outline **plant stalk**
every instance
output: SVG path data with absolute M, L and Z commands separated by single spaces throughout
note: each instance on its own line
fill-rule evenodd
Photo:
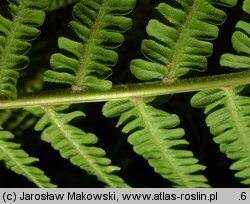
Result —
M 101 102 L 113 100 L 119 100 L 131 98 L 136 97 L 149 97 L 161 95 L 173 94 L 189 92 L 193 92 L 210 89 L 221 88 L 227 88 L 234 87 L 242 85 L 250 84 L 250 71 L 244 71 L 235 73 L 201 77 L 183 79 L 179 79 L 173 82 L 162 82 L 164 81 L 150 82 L 139 83 L 124 85 L 115 85 L 111 90 L 103 92 L 97 91 L 76 91 L 69 89 L 35 93 L 27 93 L 26 95 L 18 97 L 16 100 L 0 99 L 0 109 L 20 108 L 36 106 L 49 106 L 65 104 L 85 103 L 96 102 Z

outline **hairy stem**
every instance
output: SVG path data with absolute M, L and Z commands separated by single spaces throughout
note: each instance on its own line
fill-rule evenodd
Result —
M 127 99 L 133 97 L 149 97 L 153 96 L 199 91 L 208 89 L 219 88 L 232 87 L 241 85 L 250 84 L 250 71 L 244 71 L 236 73 L 202 77 L 183 79 L 179 79 L 171 83 L 163 83 L 162 81 L 154 82 L 149 82 L 133 84 L 112 86 L 114 87 L 111 90 L 102 92 L 98 91 L 74 91 L 71 89 L 60 90 L 47 92 L 35 93 L 31 93 L 24 96 L 21 96 L 16 100 L 0 99 L 0 109 L 15 108 L 21 108 L 30 106 L 51 105 L 69 104 L 78 103 L 100 102 L 112 100 L 118 100 Z

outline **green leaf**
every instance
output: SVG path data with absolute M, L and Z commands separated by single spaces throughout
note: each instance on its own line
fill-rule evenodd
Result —
M 250 23 L 243 21 L 239 21 L 236 26 L 236 30 L 233 35 L 232 38 L 232 43 L 235 50 L 238 54 L 231 54 L 227 53 L 222 55 L 220 61 L 220 65 L 225 67 L 229 67 L 235 69 L 249 69 L 250 67 L 250 36 Z
M 244 0 L 243 5 L 243 9 L 246 13 L 250 14 L 250 0 Z
M 86 1 L 82 0 L 74 6 L 73 11 L 74 20 L 69 25 L 77 40 L 73 40 L 63 37 L 58 39 L 59 48 L 66 54 L 61 54 L 57 53 L 52 55 L 50 63 L 54 71 L 50 70 L 46 72 L 44 80 L 50 82 L 71 84 L 73 88 L 82 89 L 109 90 L 112 86 L 112 82 L 106 79 L 111 73 L 110 67 L 116 65 L 118 58 L 118 54 L 113 50 L 120 46 L 124 40 L 122 33 L 129 29 L 132 24 L 132 20 L 124 15 L 130 12 L 133 8 L 135 4 L 135 0 L 126 0 L 126 2 L 115 0 L 98 0 Z
M 10 169 L 17 174 L 21 175 L 25 177 L 32 182 L 38 187 L 48 187 L 53 188 L 51 187 L 56 187 L 56 185 L 50 183 L 50 179 L 46 176 L 45 176 L 43 171 L 36 167 L 32 166 L 31 165 L 35 162 L 40 161 L 34 157 L 30 157 L 24 150 L 20 149 L 20 145 L 16 143 L 14 143 L 8 140 L 15 138 L 14 137 L 10 132 L 0 130 L 0 160 L 3 160 L 6 165 L 7 168 Z
M 141 155 L 145 158 L 158 174 L 174 183 L 178 187 L 208 187 L 207 180 L 203 175 L 199 175 L 198 172 L 205 169 L 204 165 L 197 164 L 198 160 L 194 158 L 191 151 L 179 149 L 178 146 L 185 146 L 189 143 L 182 138 L 185 134 L 183 129 L 175 127 L 180 123 L 178 116 L 174 114 L 170 114 L 155 108 L 145 103 L 140 99 L 134 99 L 134 100 L 107 102 L 103 108 L 103 114 L 107 117 L 112 117 L 121 116 L 116 126 L 124 125 L 122 132 L 129 134 L 128 142 L 133 145 L 133 148 L 136 153 Z
M 18 70 L 26 68 L 29 62 L 29 58 L 25 55 L 29 50 L 31 46 L 28 42 L 36 38 L 40 32 L 36 27 L 38 27 L 42 25 L 45 18 L 45 12 L 43 11 L 47 6 L 49 1 L 47 0 L 39 1 L 41 0 L 9 0 L 9 12 L 12 19 L 8 19 L 0 15 L 0 94 L 8 97 L 14 100 L 17 96 L 16 83 L 19 75 Z
M 226 89 L 220 90 L 212 90 L 204 91 L 200 92 L 193 96 L 191 103 L 193 107 L 205 108 L 205 114 L 207 115 L 206 122 L 210 128 L 210 132 L 214 135 L 214 141 L 220 145 L 220 150 L 227 155 L 227 157 L 236 161 L 231 165 L 230 169 L 238 171 L 234 176 L 241 178 L 243 184 L 250 184 L 250 134 L 249 136 L 250 128 L 250 97 L 238 95 L 238 91 L 231 89 Z
M 191 101 L 192 107 L 205 108 L 205 113 L 207 116 L 206 121 L 211 133 L 214 137 L 214 141 L 220 145 L 220 150 L 227 155 L 227 157 L 236 161 L 229 168 L 238 172 L 234 176 L 241 178 L 243 184 L 250 185 L 250 137 L 249 133 L 250 129 L 249 117 L 250 103 L 250 98 L 246 96 L 241 96 L 239 91 L 243 90 L 244 86 L 238 87 L 236 88 L 228 86 L 221 89 L 202 91 L 194 95 Z M 220 64 L 225 67 L 229 67 L 235 69 L 250 69 L 250 32 L 249 23 L 244 21 L 239 21 L 236 26 L 236 30 L 232 37 L 232 43 L 234 48 L 238 54 L 231 54 L 229 53 L 221 55 Z M 248 0 L 244 0 L 243 9 L 247 10 L 246 3 L 250 3 Z
M 68 159 L 75 165 L 86 171 L 89 175 L 93 175 L 97 177 L 98 180 L 104 183 L 109 187 L 129 187 L 120 177 L 114 174 L 114 172 L 120 170 L 120 168 L 116 166 L 111 165 L 111 160 L 105 157 L 105 152 L 103 149 L 93 146 L 97 143 L 98 139 L 95 135 L 91 133 L 87 133 L 80 129 L 76 127 L 68 124 L 74 120 L 81 118 L 85 116 L 81 111 L 76 111 L 69 113 L 63 113 L 57 112 L 60 108 L 60 106 L 58 110 L 54 110 L 51 108 L 40 107 L 36 108 L 29 108 L 28 110 L 34 114 L 41 117 L 35 127 L 36 131 L 42 131 L 41 139 L 51 144 L 54 149 L 58 150 L 63 158 Z
M 186 74 L 191 70 L 204 71 L 207 66 L 207 57 L 211 55 L 213 46 L 209 41 L 217 38 L 219 30 L 217 26 L 225 21 L 226 15 L 223 11 L 216 8 L 209 2 L 205 0 L 196 1 L 192 0 L 185 1 L 179 0 L 175 0 L 172 2 L 161 3 L 155 8 L 159 15 L 158 19 L 150 20 L 147 26 L 147 33 L 151 39 L 144 40 L 141 47 L 143 55 L 149 60 L 136 59 L 132 61 L 130 65 L 131 72 L 140 80 L 158 80 L 175 79 Z M 219 1 L 229 5 L 236 1 Z

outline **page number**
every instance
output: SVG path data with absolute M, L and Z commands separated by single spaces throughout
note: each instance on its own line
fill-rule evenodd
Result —
M 246 192 L 242 192 L 240 195 L 240 199 L 238 200 L 246 200 L 247 196 Z

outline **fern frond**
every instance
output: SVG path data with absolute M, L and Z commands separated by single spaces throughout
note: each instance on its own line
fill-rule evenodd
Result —
M 63 37 L 58 39 L 59 48 L 66 52 L 65 54 L 57 53 L 51 56 L 51 66 L 55 71 L 50 70 L 46 72 L 44 80 L 49 82 L 64 83 L 69 84 L 76 89 L 90 89 L 107 90 L 111 88 L 112 82 L 106 79 L 111 73 L 111 69 L 108 67 L 116 65 L 118 54 L 113 49 L 117 48 L 125 40 L 121 33 L 130 28 L 132 24 L 132 20 L 124 15 L 131 11 L 135 4 L 135 0 L 128 0 L 124 1 L 116 0 L 96 0 L 88 1 L 82 0 L 73 7 L 73 15 L 75 20 L 70 23 L 70 27 L 75 35 L 77 40 L 73 40 Z
M 170 114 L 155 108 L 147 104 L 140 99 L 134 99 L 134 100 L 107 102 L 103 108 L 103 114 L 107 117 L 121 116 L 117 125 L 117 126 L 124 125 L 122 131 L 130 135 L 128 138 L 128 142 L 133 145 L 134 151 L 144 157 L 159 175 L 173 182 L 178 187 L 208 187 L 207 180 L 203 175 L 195 174 L 205 169 L 203 165 L 197 164 L 198 160 L 194 158 L 191 151 L 178 149 L 178 146 L 185 146 L 189 143 L 182 138 L 184 135 L 184 130 L 176 127 L 180 122 L 178 116 L 174 114 Z
M 217 38 L 219 30 L 217 25 L 222 24 L 226 18 L 226 14 L 221 10 L 216 8 L 212 5 L 215 1 L 201 0 L 198 1 L 194 0 L 176 0 L 160 4 L 155 8 L 159 14 L 159 20 L 155 19 L 150 20 L 147 27 L 147 33 L 151 39 L 143 40 L 141 48 L 142 52 L 149 61 L 141 59 L 132 60 L 130 67 L 131 71 L 138 79 L 147 81 L 154 80 L 175 79 L 184 75 L 191 70 L 204 71 L 207 66 L 207 57 L 211 55 L 213 47 L 211 42 L 208 41 Z M 229 5 L 235 4 L 238 1 L 234 0 L 232 1 L 216 1 L 217 3 L 221 3 Z
M 55 70 L 49 70 L 45 72 L 44 81 L 58 83 L 63 83 L 70 84 L 73 90 L 83 89 L 100 90 L 109 90 L 112 86 L 112 82 L 105 79 L 112 73 L 109 67 L 116 64 L 119 55 L 113 49 L 119 47 L 124 40 L 122 33 L 129 29 L 132 24 L 132 20 L 124 16 L 132 10 L 135 4 L 135 0 L 117 1 L 119 0 L 94 0 L 90 1 L 80 0 L 73 8 L 73 15 L 74 19 L 69 25 L 72 30 L 73 35 L 72 39 L 63 37 L 59 38 L 58 43 L 62 53 L 53 54 L 50 61 L 51 67 Z M 69 159 L 74 164 L 85 170 L 88 174 L 93 175 L 110 187 L 128 187 L 120 177 L 113 175 L 112 172 L 120 169 L 115 166 L 111 166 L 111 161 L 105 157 L 105 151 L 100 148 L 94 147 L 97 141 L 97 137 L 94 134 L 86 133 L 83 130 L 67 124 L 76 118 L 85 116 L 82 112 L 76 111 L 69 113 L 61 113 L 65 108 L 61 106 L 56 108 L 43 107 L 37 108 L 41 111 L 36 110 L 35 114 L 42 117 L 36 125 L 36 130 L 43 130 L 42 139 L 50 143 L 54 148 L 58 150 L 64 158 Z
M 3 160 L 5 163 L 7 168 L 10 169 L 17 174 L 24 176 L 29 180 L 39 187 L 56 187 L 56 185 L 50 183 L 50 179 L 45 175 L 43 171 L 36 167 L 32 166 L 31 165 L 35 162 L 40 161 L 34 157 L 30 157 L 24 150 L 20 149 L 20 145 L 16 143 L 14 143 L 8 140 L 15 138 L 14 137 L 10 132 L 0 130 L 0 160 Z
M 130 65 L 131 72 L 139 79 L 147 81 L 156 80 L 161 80 L 168 82 L 182 76 L 191 70 L 203 71 L 207 65 L 207 57 L 211 55 L 213 46 L 209 41 L 217 38 L 219 31 L 217 25 L 222 24 L 226 18 L 226 14 L 221 10 L 214 7 L 211 3 L 217 3 L 229 6 L 235 5 L 236 1 L 211 1 L 203 0 L 198 1 L 190 0 L 187 1 L 177 0 L 167 3 L 160 3 L 156 8 L 159 15 L 159 20 L 154 19 L 149 21 L 147 28 L 147 33 L 151 39 L 147 40 L 143 40 L 141 48 L 143 54 L 149 61 L 138 59 L 132 61 Z M 148 160 L 157 173 L 170 180 L 180 187 L 203 187 L 207 186 L 205 177 L 197 173 L 205 168 L 204 166 L 197 164 L 198 160 L 194 158 L 190 151 L 177 148 L 188 144 L 187 140 L 181 139 L 184 134 L 184 130 L 175 128 L 179 123 L 179 117 L 156 109 L 139 99 L 131 99 L 131 101 L 113 102 L 107 102 L 104 106 L 103 112 L 105 116 L 112 117 L 117 115 L 121 115 L 118 125 L 129 123 L 123 128 L 123 132 L 131 134 L 128 140 L 134 146 L 134 150 Z M 186 162 L 182 161 L 184 157 Z
M 59 109 L 55 110 L 46 107 L 33 109 L 28 109 L 36 115 L 41 117 L 35 127 L 38 132 L 43 130 L 41 138 L 45 141 L 49 143 L 57 150 L 58 150 L 63 158 L 68 159 L 75 165 L 86 171 L 88 174 L 96 176 L 98 180 L 104 183 L 109 187 L 129 187 L 119 176 L 114 175 L 114 171 L 118 171 L 120 168 L 116 166 L 111 165 L 111 160 L 105 157 L 106 152 L 102 149 L 94 146 L 97 142 L 97 137 L 91 133 L 87 133 L 80 129 L 74 126 L 69 125 L 70 122 L 75 119 L 84 117 L 84 113 L 80 111 L 76 111 L 69 113 L 59 113 L 60 110 L 65 109 L 65 107 L 60 106 Z
M 210 128 L 210 132 L 214 135 L 214 141 L 220 145 L 220 150 L 227 155 L 228 159 L 229 158 L 237 161 L 229 167 L 233 170 L 239 171 L 234 176 L 241 178 L 243 184 L 250 184 L 250 121 L 250 98 L 245 96 L 238 95 L 237 91 L 233 89 L 224 89 L 222 90 L 212 90 L 200 92 L 193 96 L 191 103 L 193 107 L 205 108 L 205 114 L 207 115 L 206 122 Z
M 243 87 L 234 88 L 232 87 L 228 87 L 221 89 L 204 91 L 200 92 L 193 96 L 191 103 L 193 107 L 205 108 L 205 114 L 207 115 L 206 122 L 212 135 L 214 135 L 214 141 L 220 145 L 220 150 L 227 155 L 227 157 L 236 161 L 229 167 L 233 170 L 238 171 L 234 176 L 241 178 L 243 184 L 250 185 L 250 124 L 249 120 L 250 108 L 250 97 L 240 95 L 240 91 Z M 236 30 L 232 37 L 232 43 L 234 48 L 238 54 L 230 54 L 228 53 L 221 56 L 220 63 L 223 66 L 238 69 L 250 69 L 250 23 L 243 21 L 239 21 L 236 26 Z M 250 7 L 246 7 L 248 1 L 250 4 L 249 0 L 245 0 L 243 6 L 243 8 L 250 13 Z
M 243 21 L 239 21 L 236 26 L 236 30 L 233 35 L 232 38 L 232 42 L 234 49 L 240 54 L 231 54 L 227 53 L 222 55 L 220 61 L 221 66 L 229 67 L 235 69 L 250 69 L 250 23 L 248 22 Z M 249 14 L 250 12 L 250 7 L 249 9 Z
M 0 93 L 14 100 L 17 96 L 16 83 L 18 76 L 18 70 L 25 68 L 29 62 L 29 58 L 25 55 L 29 50 L 31 46 L 29 41 L 34 40 L 40 32 L 36 27 L 41 26 L 45 18 L 45 12 L 43 11 L 48 5 L 49 0 L 9 0 L 9 11 L 12 18 L 8 19 L 0 15 Z

